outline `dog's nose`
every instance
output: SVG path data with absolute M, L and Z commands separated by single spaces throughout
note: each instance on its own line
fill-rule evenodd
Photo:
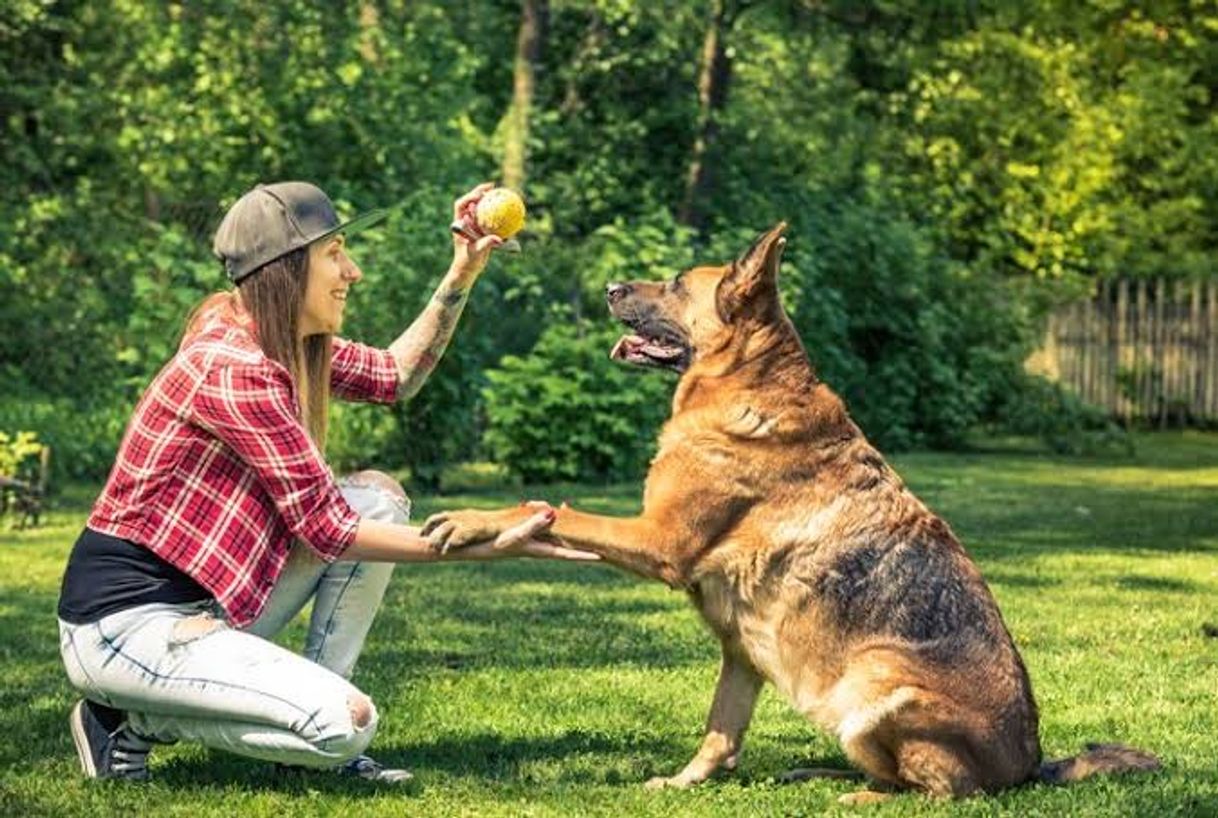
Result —
M 613 304 L 625 297 L 630 291 L 630 285 L 622 283 L 612 282 L 606 286 L 606 298 L 609 303 Z

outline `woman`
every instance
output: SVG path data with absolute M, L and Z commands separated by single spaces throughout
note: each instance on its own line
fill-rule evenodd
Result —
M 551 522 L 554 510 L 540 503 L 533 518 L 498 541 L 440 555 L 407 521 L 410 503 L 395 480 L 371 471 L 337 482 L 322 458 L 329 396 L 387 403 L 416 393 L 446 347 L 469 293 L 499 238 L 454 236 L 453 263 L 426 309 L 386 351 L 337 338 L 350 288 L 363 274 L 346 252 L 344 236 L 383 217 L 378 211 L 342 225 L 325 193 L 308 183 L 289 182 L 254 188 L 232 206 L 217 231 L 214 247 L 236 289 L 207 298 L 193 316 L 177 353 L 150 384 L 126 430 L 113 470 L 68 561 L 59 604 L 61 651 L 70 682 L 84 693 L 69 719 L 82 768 L 89 777 L 147 778 L 146 756 L 154 743 L 187 740 L 282 764 L 327 767 L 378 780 L 406 780 L 406 770 L 387 770 L 363 754 L 378 726 L 373 702 L 348 681 L 395 562 L 487 559 L 507 555 L 568 559 L 595 559 L 533 538 Z M 312 599 L 314 604 L 303 657 L 268 641 Z M 481 185 L 455 202 L 454 216 L 465 215 L 491 185 Z

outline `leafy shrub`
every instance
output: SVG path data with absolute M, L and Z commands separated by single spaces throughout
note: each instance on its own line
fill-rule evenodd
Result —
M 43 449 L 43 445 L 38 442 L 36 433 L 26 431 L 18 431 L 12 434 L 0 431 L 0 476 L 9 477 L 17 477 L 28 460 L 39 455 Z
M 490 462 L 465 462 L 446 467 L 441 473 L 439 487 L 440 493 L 499 492 L 518 489 L 523 485 L 520 477 L 501 464 Z
M 1055 452 L 1071 454 L 1092 453 L 1104 449 L 1130 453 L 1134 450 L 1132 438 L 1120 427 L 1114 423 L 1102 409 L 1086 403 L 1057 383 L 1051 382 L 1039 376 L 1023 375 L 1018 385 L 1009 391 L 1005 401 L 998 406 L 994 420 L 1002 431 L 1039 438 Z
M 117 402 L 113 404 L 81 407 L 66 401 L 8 399 L 0 402 L 0 428 L 32 430 L 41 441 L 52 448 L 51 469 L 53 479 L 60 480 L 67 478 L 100 482 L 108 474 L 132 408 Z
M 843 397 L 865 433 L 881 447 L 889 450 L 923 446 L 953 447 L 962 445 L 968 429 L 982 419 L 1021 366 L 1029 336 L 1025 314 L 1002 282 L 971 274 L 940 255 L 927 231 L 876 203 L 845 200 L 812 200 L 797 213 L 781 282 L 790 314 L 821 377 Z
M 402 462 L 401 454 L 394 450 L 393 441 L 397 432 L 396 418 L 385 406 L 332 401 L 330 412 L 330 421 L 326 449 L 327 460 L 337 475 L 363 469 L 374 468 L 382 470 Z
M 549 482 L 563 480 L 609 481 L 638 479 L 652 454 L 658 429 L 670 412 L 672 380 L 656 372 L 635 371 L 609 360 L 607 354 L 618 334 L 614 329 L 580 332 L 580 327 L 567 323 L 549 326 L 528 357 L 507 356 L 487 376 L 490 384 L 484 392 L 488 425 L 483 441 L 490 455 L 529 482 Z

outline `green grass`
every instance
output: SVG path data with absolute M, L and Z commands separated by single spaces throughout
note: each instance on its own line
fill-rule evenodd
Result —
M 54 609 L 62 564 L 95 488 L 70 492 L 47 525 L 33 532 L 0 531 L 0 815 L 294 816 L 299 815 L 790 815 L 855 814 L 834 801 L 857 784 L 825 781 L 780 787 L 773 777 L 800 763 L 846 764 L 836 743 L 796 716 L 771 689 L 763 694 L 738 773 L 688 791 L 651 793 L 640 786 L 648 776 L 676 771 L 696 748 L 717 671 L 717 649 L 681 595 L 604 568 L 528 562 L 399 568 L 354 680 L 378 702 L 383 721 L 372 750 L 384 760 L 413 767 L 417 780 L 405 791 L 316 774 L 284 778 L 264 764 L 184 745 L 156 749 L 151 785 L 89 782 L 80 776 L 65 721 L 73 696 L 59 665 Z M 1204 622 L 1218 622 L 1218 435 L 1174 434 L 1140 438 L 1134 459 L 1060 458 L 1021 452 L 904 455 L 893 462 L 917 492 L 952 523 L 988 577 L 1029 668 L 1041 708 L 1043 745 L 1048 756 L 1072 755 L 1087 740 L 1120 740 L 1161 754 L 1166 770 L 1151 776 L 1093 781 L 1062 788 L 1035 786 L 959 803 L 938 803 L 913 794 L 862 811 L 869 815 L 1218 815 L 1218 642 L 1201 635 Z M 626 515 L 638 505 L 636 486 L 553 490 L 540 495 Z M 415 498 L 420 512 L 467 504 L 494 505 L 517 496 Z M 300 644 L 299 622 L 287 641 Z

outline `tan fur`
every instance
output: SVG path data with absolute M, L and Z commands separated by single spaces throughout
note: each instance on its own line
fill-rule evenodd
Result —
M 700 750 L 683 770 L 650 786 L 686 786 L 702 781 L 719 767 L 734 768 L 762 680 L 770 680 L 800 713 L 839 738 L 848 758 L 878 784 L 952 797 L 999 789 L 1038 777 L 1040 764 L 1036 709 L 1027 675 L 989 590 L 949 527 L 910 492 L 850 419 L 841 400 L 814 375 L 797 335 L 779 305 L 776 282 L 784 225 L 778 225 L 731 266 L 694 268 L 672 282 L 631 282 L 611 294 L 613 313 L 639 331 L 678 327 L 691 352 L 645 483 L 642 514 L 621 520 L 562 508 L 551 531 L 557 538 L 628 570 L 685 590 L 722 646 L 722 670 Z M 483 540 L 520 521 L 528 510 L 453 512 L 433 517 L 424 530 L 449 522 L 446 546 Z M 1136 754 L 1105 766 L 1105 772 L 1146 766 L 1154 757 Z

